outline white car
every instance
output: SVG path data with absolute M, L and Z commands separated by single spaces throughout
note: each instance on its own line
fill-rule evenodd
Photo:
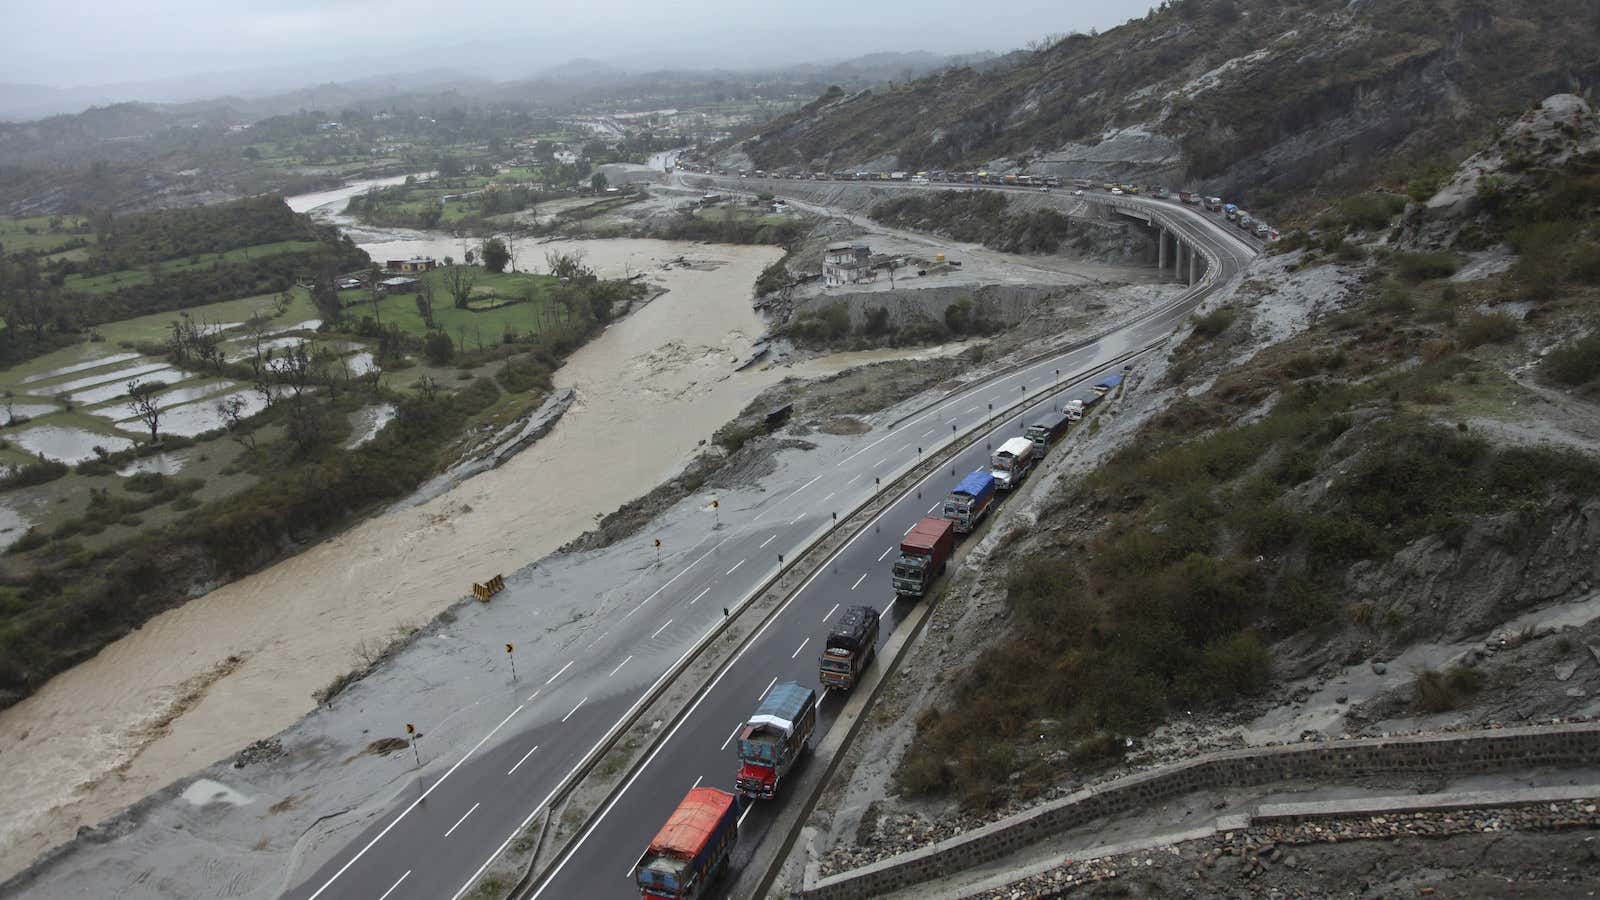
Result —
M 1084 190 L 1078 189 L 1073 192 L 1073 196 L 1084 196 L 1085 194 Z
M 1111 194 L 1119 196 L 1124 195 L 1125 192 L 1119 187 L 1115 187 L 1111 190 Z

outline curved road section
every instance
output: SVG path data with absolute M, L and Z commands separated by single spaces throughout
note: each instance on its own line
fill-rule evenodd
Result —
M 791 492 L 765 493 L 748 520 L 730 523 L 722 535 L 663 563 L 654 591 L 610 625 L 637 646 L 636 652 L 548 661 L 528 678 L 528 697 L 436 778 L 429 775 L 354 840 L 285 896 L 294 900 L 460 898 L 496 854 L 548 804 L 560 785 L 613 727 L 626 718 L 702 636 L 720 627 L 723 608 L 737 608 L 778 571 L 777 554 L 791 558 L 832 525 L 830 513 L 853 508 L 873 494 L 875 477 L 890 481 L 917 465 L 918 448 L 931 453 L 977 430 L 1010 438 L 1038 405 L 991 422 L 989 408 L 1009 408 L 1028 387 L 1080 382 L 1061 397 L 1086 397 L 1088 384 L 1120 366 L 1122 358 L 1162 340 L 1216 289 L 1232 281 L 1258 251 L 1225 224 L 1184 206 L 1120 197 L 1183 237 L 1209 261 L 1204 277 L 1178 297 L 1109 333 L 976 384 L 851 451 L 820 463 L 825 472 Z M 612 795 L 551 871 L 525 895 L 546 898 L 637 898 L 630 872 L 639 854 L 688 789 L 697 784 L 730 788 L 737 766 L 728 738 L 776 681 L 815 682 L 817 648 L 841 607 L 865 602 L 885 612 L 879 642 L 886 641 L 903 616 L 905 601 L 895 602 L 889 575 L 902 531 L 932 512 L 961 475 L 988 464 L 981 438 L 948 465 L 916 482 L 823 564 L 721 671 L 624 786 Z M 775 808 L 769 804 L 748 809 L 734 865 L 742 864 L 770 827 Z M 826 692 L 821 699 L 815 746 L 831 727 L 841 698 Z M 774 181 L 762 187 L 782 194 L 785 184 Z M 1079 202 L 1063 194 L 1062 206 Z

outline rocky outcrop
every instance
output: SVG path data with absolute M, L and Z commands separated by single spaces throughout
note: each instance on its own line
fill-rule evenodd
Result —
M 1357 563 L 1348 578 L 1352 598 L 1371 598 L 1406 621 L 1412 631 L 1457 639 L 1482 633 L 1538 605 L 1584 593 L 1600 581 L 1600 502 L 1592 501 L 1549 517 L 1513 511 L 1476 521 L 1457 541 L 1438 534 L 1422 537 L 1381 563 Z

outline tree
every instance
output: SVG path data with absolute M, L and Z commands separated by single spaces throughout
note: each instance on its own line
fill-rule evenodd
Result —
M 494 273 L 502 273 L 510 259 L 510 253 L 505 244 L 500 238 L 494 237 L 485 242 L 482 248 L 482 258 L 485 268 Z
M 436 327 L 434 313 L 435 289 L 431 280 L 425 277 L 419 281 L 418 289 L 415 295 L 415 301 L 418 312 L 428 330 L 432 330 Z
M 608 186 L 608 180 L 604 173 L 598 172 L 591 177 L 590 182 L 591 186 L 596 193 L 602 192 L 606 190 Z
M 150 431 L 152 444 L 158 440 L 158 427 L 163 411 L 159 405 L 157 394 L 166 387 L 165 383 L 158 381 L 141 382 L 135 379 L 127 381 L 128 408 Z
M 256 441 L 252 430 L 247 427 L 245 421 L 245 411 L 248 407 L 248 402 L 242 394 L 234 393 L 216 403 L 215 408 L 228 434 L 246 450 L 253 453 L 256 449 Z
M 381 315 L 381 301 L 383 294 L 383 289 L 380 280 L 381 271 L 375 263 L 368 268 L 368 293 L 376 324 L 381 328 L 382 324 Z
M 317 275 L 312 288 L 312 299 L 326 326 L 336 327 L 342 320 L 342 302 L 338 295 L 338 290 L 334 280 L 334 274 L 330 266 L 324 265 Z
M 563 253 L 557 250 L 551 250 L 545 255 L 550 274 L 563 281 L 576 283 L 590 281 L 596 278 L 595 273 L 584 263 L 585 257 L 582 252 Z
M 430 363 L 437 365 L 444 365 L 450 362 L 454 354 L 454 346 L 448 334 L 442 331 L 432 331 L 424 338 L 424 352 Z
M 260 151 L 253 146 L 245 148 L 242 152 L 243 158 L 253 161 L 258 161 L 261 157 Z
M 475 281 L 475 276 L 470 265 L 465 266 L 452 266 L 445 270 L 443 278 L 445 285 L 453 300 L 455 307 L 459 309 L 467 309 Z

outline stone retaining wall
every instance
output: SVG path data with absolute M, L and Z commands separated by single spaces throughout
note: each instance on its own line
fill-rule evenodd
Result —
M 1095 786 L 927 847 L 808 883 L 798 896 L 823 900 L 850 900 L 873 897 L 998 860 L 1045 838 L 1099 819 L 1204 789 L 1258 785 L 1303 779 L 1329 780 L 1393 773 L 1473 774 L 1543 766 L 1574 767 L 1600 762 L 1600 723 L 1580 724 L 1357 740 L 1217 752 Z

